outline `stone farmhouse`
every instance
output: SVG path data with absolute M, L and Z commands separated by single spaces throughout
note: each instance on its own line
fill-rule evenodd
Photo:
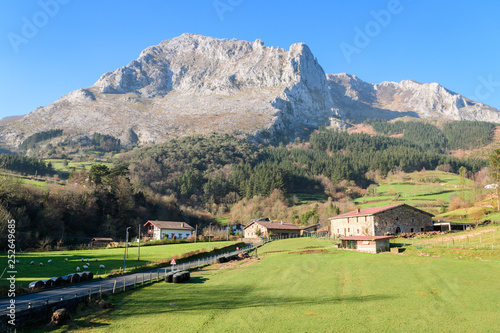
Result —
M 167 239 L 172 239 L 174 238 L 179 239 L 186 238 L 192 235 L 194 228 L 188 224 L 184 222 L 158 221 L 147 221 L 144 225 L 147 229 L 147 235 L 150 239 L 154 240 Z
M 380 236 L 410 232 L 421 232 L 433 230 L 433 224 L 432 217 L 435 215 L 405 204 L 387 206 L 362 209 L 358 209 L 330 218 L 331 224 L 331 235 L 346 236 Z
M 268 236 L 276 237 L 281 239 L 286 238 L 299 237 L 301 230 L 298 226 L 290 223 L 278 222 L 256 221 L 252 221 L 244 227 L 244 238 L 251 238 L 270 237 Z

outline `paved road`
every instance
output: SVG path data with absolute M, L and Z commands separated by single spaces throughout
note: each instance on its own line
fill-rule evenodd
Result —
M 108 279 L 96 280 L 89 281 L 63 287 L 48 289 L 30 293 L 22 294 L 15 297 L 16 311 L 20 311 L 32 306 L 32 308 L 48 304 L 56 304 L 61 301 L 92 294 L 92 298 L 97 298 L 100 292 L 104 293 L 113 291 L 120 292 L 125 288 L 144 283 L 148 283 L 150 280 L 163 279 L 164 275 L 172 270 L 184 270 L 215 263 L 218 258 L 228 255 L 235 255 L 249 251 L 263 244 L 262 242 L 257 244 L 251 244 L 240 250 L 207 257 L 178 265 L 159 268 Z M 8 307 L 10 303 L 10 298 L 4 298 L 0 300 L 0 316 L 9 312 Z

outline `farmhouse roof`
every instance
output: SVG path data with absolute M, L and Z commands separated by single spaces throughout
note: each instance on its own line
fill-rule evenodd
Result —
M 302 230 L 308 231 L 311 230 L 317 230 L 322 226 L 319 224 L 313 224 L 315 225 L 310 225 L 302 228 Z
M 95 237 L 90 241 L 97 242 L 112 242 L 113 240 L 112 238 L 96 237 Z
M 188 224 L 184 222 L 161 221 L 160 221 L 148 221 L 143 225 L 146 226 L 151 225 L 156 227 L 159 229 L 165 229 L 184 230 L 194 230 L 194 228 Z
M 331 220 L 350 217 L 369 216 L 378 214 L 395 208 L 400 207 L 406 206 L 407 207 L 428 215 L 433 216 L 435 216 L 434 215 L 428 212 L 424 211 L 403 203 L 404 204 L 391 205 L 379 207 L 366 208 L 362 209 L 358 209 L 338 215 L 334 217 L 330 218 L 330 220 Z
M 374 241 L 379 240 L 395 238 L 392 236 L 347 236 L 345 237 L 341 237 L 340 240 L 365 240 Z
M 295 230 L 300 231 L 299 227 L 291 223 L 278 223 L 259 221 L 255 221 L 246 225 L 244 228 L 245 229 L 255 223 L 260 225 L 265 228 L 269 230 Z

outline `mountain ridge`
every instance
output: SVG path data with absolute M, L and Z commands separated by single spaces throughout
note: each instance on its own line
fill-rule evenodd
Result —
M 137 58 L 126 65 L 103 74 L 92 86 L 75 90 L 46 106 L 38 108 L 23 117 L 0 123 L 0 143 L 10 147 L 18 146 L 25 138 L 37 132 L 58 128 L 73 136 L 88 136 L 96 132 L 115 136 L 126 144 L 138 138 L 138 144 L 159 143 L 174 137 L 197 134 L 228 133 L 256 136 L 265 133 L 272 136 L 280 134 L 292 138 L 303 130 L 343 123 L 348 119 L 385 118 L 390 119 L 403 116 L 458 119 L 500 121 L 498 110 L 456 94 L 435 83 L 423 84 L 412 81 L 369 83 L 349 74 L 326 74 L 307 45 L 303 43 L 292 44 L 288 50 L 267 46 L 259 39 L 253 42 L 230 39 L 220 39 L 194 34 L 185 34 L 144 49 Z

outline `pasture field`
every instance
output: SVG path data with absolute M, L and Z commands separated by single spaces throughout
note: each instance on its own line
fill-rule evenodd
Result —
M 109 167 L 113 164 L 109 162 L 73 162 L 68 160 L 68 162 L 67 166 L 64 166 L 64 159 L 44 159 L 44 162 L 48 163 L 50 162 L 55 170 L 59 171 L 70 172 L 73 168 L 76 170 L 84 170 L 82 169 L 90 170 L 91 166 L 95 164 L 103 164 Z
M 483 219 L 489 219 L 488 216 L 491 210 L 487 206 L 491 206 L 489 202 L 484 202 L 480 203 L 482 207 L 474 207 L 450 212 L 442 213 L 442 209 L 447 207 L 455 197 L 459 197 L 474 201 L 481 195 L 491 193 L 491 190 L 485 190 L 481 188 L 474 189 L 474 183 L 470 180 L 466 179 L 463 186 L 460 185 L 460 177 L 455 174 L 437 171 L 424 171 L 390 176 L 380 182 L 373 194 L 352 200 L 362 208 L 368 208 L 403 203 L 416 207 L 435 214 L 437 219 L 444 219 L 457 222 L 471 222 L 473 218 L 469 217 L 479 214 L 486 214 Z
M 332 241 L 307 238 L 274 241 L 259 249 L 259 259 L 209 266 L 191 273 L 191 281 L 184 284 L 168 284 L 163 282 L 108 298 L 116 306 L 112 309 L 99 310 L 81 307 L 70 326 L 42 330 L 52 332 L 85 332 L 91 329 L 96 332 L 365 332 L 498 332 L 500 286 L 500 255 L 487 261 L 449 256 L 425 257 L 416 255 L 368 254 L 335 249 Z
M 26 288 L 31 281 L 36 280 L 47 279 L 53 277 L 65 275 L 76 272 L 76 266 L 82 269 L 83 265 L 82 259 L 90 259 L 90 266 L 88 270 L 93 272 L 96 275 L 109 273 L 113 270 L 117 270 L 123 267 L 125 248 L 101 248 L 98 249 L 21 253 L 16 253 L 16 259 L 20 261 L 16 266 L 17 274 L 16 283 Z M 140 260 L 137 260 L 138 256 L 138 247 L 129 247 L 128 252 L 128 257 L 126 261 L 126 268 L 131 268 L 175 256 L 179 256 L 185 253 L 197 250 L 208 250 L 208 242 L 200 242 L 196 243 L 187 243 L 145 246 L 140 246 Z M 211 242 L 211 250 L 215 247 L 220 248 L 234 244 L 236 243 L 232 241 L 223 241 L 219 242 Z M 7 264 L 7 253 L 0 253 L 0 276 Z M 7 285 L 8 283 L 4 276 L 0 280 L 0 285 Z M 101 264 L 105 265 L 105 269 L 98 269 Z M 31 260 L 35 262 L 35 265 L 30 265 Z M 38 266 L 41 261 L 44 266 Z M 51 263 L 46 262 L 51 259 Z M 63 261 L 67 258 L 68 262 Z M 93 261 L 97 258 L 98 262 Z

